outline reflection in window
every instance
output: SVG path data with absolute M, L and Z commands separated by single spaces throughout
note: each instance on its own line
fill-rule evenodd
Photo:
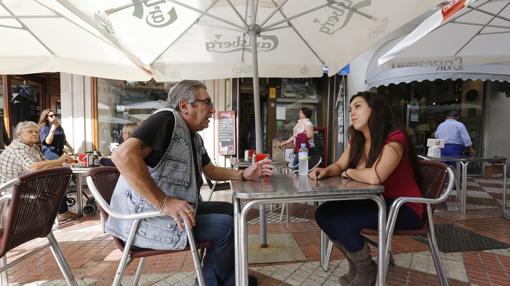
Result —
M 29 80 L 23 78 L 13 77 L 10 82 L 10 96 L 9 100 L 12 128 L 14 129 L 17 123 L 24 121 L 31 121 L 38 122 L 40 112 L 39 99 L 41 87 L 39 83 Z
M 446 119 L 446 114 L 451 110 L 456 110 L 460 112 L 460 116 L 459 121 L 464 123 L 473 142 L 474 147 L 477 153 L 481 153 L 483 129 L 482 123 L 483 121 L 484 83 L 480 81 L 466 80 L 437 80 L 433 81 L 413 82 L 408 84 L 404 83 L 396 85 L 382 86 L 378 88 L 378 91 L 384 94 L 390 102 L 395 113 L 404 125 L 415 147 L 418 154 L 427 155 L 427 138 L 433 138 L 437 126 Z
M 314 126 L 319 126 L 321 122 L 318 122 L 320 109 L 321 97 L 318 95 L 321 94 L 321 78 L 288 78 L 286 79 L 282 79 L 282 90 L 281 95 L 277 97 L 276 114 L 277 123 L 276 138 L 283 139 L 287 139 L 292 135 L 293 129 L 297 123 L 299 118 L 298 114 L 302 107 L 309 107 L 312 111 L 312 116 L 310 119 Z
M 98 79 L 97 83 L 98 97 L 98 110 L 99 150 L 104 154 L 110 154 L 110 147 L 112 143 L 121 143 L 122 139 L 122 128 L 124 124 L 131 123 L 140 123 L 152 114 L 156 110 L 166 106 L 166 100 L 168 91 L 171 85 L 167 83 L 158 83 L 154 81 L 142 82 L 132 82 L 104 79 Z

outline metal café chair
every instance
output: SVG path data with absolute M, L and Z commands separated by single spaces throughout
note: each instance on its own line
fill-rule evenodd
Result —
M 199 247 L 203 249 L 209 248 L 209 243 L 204 243 L 198 246 L 195 243 L 194 237 L 191 226 L 185 221 L 185 227 L 188 238 L 188 246 L 182 250 L 159 250 L 139 248 L 132 245 L 140 220 L 150 218 L 161 216 L 166 216 L 156 211 L 133 214 L 123 214 L 116 212 L 110 208 L 110 201 L 118 179 L 120 175 L 119 171 L 114 167 L 99 167 L 91 169 L 88 173 L 86 180 L 89 189 L 98 204 L 105 220 L 109 215 L 120 219 L 133 220 L 127 241 L 124 241 L 112 235 L 115 244 L 122 253 L 121 259 L 112 285 L 116 286 L 121 284 L 125 270 L 131 261 L 137 258 L 141 258 L 136 272 L 133 285 L 137 285 L 141 275 L 146 257 L 179 252 L 191 250 L 195 267 L 198 283 L 201 286 L 205 286 L 205 282 L 202 267 L 202 256 L 198 250 Z
M 2 285 L 7 282 L 7 270 L 29 256 L 49 246 L 68 285 L 78 285 L 64 257 L 52 232 L 52 228 L 59 208 L 73 172 L 68 168 L 61 167 L 28 173 L 17 178 L 0 185 L 0 192 L 7 193 L 0 198 L 0 204 L 8 209 L 0 211 L 1 216 L 6 215 L 4 222 L 0 227 L 0 271 L 2 275 Z M 49 241 L 13 261 L 7 264 L 6 256 L 9 251 L 26 242 L 45 236 Z
M 206 177 L 206 181 L 208 186 L 211 191 L 208 197 L 207 201 L 210 201 L 214 192 L 216 191 L 229 190 L 230 190 L 230 183 L 228 182 L 223 182 L 213 181 Z
M 453 188 L 454 180 L 454 174 L 450 167 L 445 164 L 438 161 L 422 160 L 419 163 L 419 169 L 422 179 L 420 183 L 420 188 L 423 198 L 403 197 L 397 198 L 392 204 L 390 208 L 387 221 L 386 238 L 386 258 L 392 260 L 391 255 L 391 241 L 393 235 L 404 236 L 410 236 L 423 235 L 427 236 L 434 264 L 439 277 L 439 281 L 441 285 L 448 285 L 446 273 L 440 255 L 435 235 L 433 217 L 433 213 L 437 205 L 445 201 Z M 420 227 L 414 229 L 398 230 L 394 230 L 399 210 L 401 206 L 406 203 L 421 203 L 425 205 L 426 209 Z M 364 235 L 378 235 L 377 229 L 366 228 L 360 232 Z M 328 250 L 326 256 L 326 262 L 325 271 L 327 268 L 327 263 L 329 260 L 332 248 L 332 244 L 329 240 L 328 245 Z M 377 245 L 376 243 L 367 238 L 367 240 L 370 244 Z M 385 269 L 387 269 L 388 261 L 385 261 Z M 447 186 L 444 185 L 448 182 Z

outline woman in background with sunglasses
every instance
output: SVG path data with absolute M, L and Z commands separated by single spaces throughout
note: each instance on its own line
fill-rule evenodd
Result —
M 41 113 L 38 123 L 40 127 L 39 136 L 39 140 L 41 144 L 41 150 L 44 157 L 48 160 L 52 160 L 60 158 L 64 153 L 64 146 L 69 147 L 71 154 L 74 151 L 70 144 L 66 141 L 66 137 L 63 129 L 60 125 L 60 123 L 56 116 L 55 112 L 51 109 L 44 109 Z M 69 211 L 65 198 L 60 205 L 58 217 L 59 222 L 77 219 L 77 215 Z
M 45 158 L 49 160 L 57 159 L 62 155 L 64 150 L 64 146 L 67 146 L 73 154 L 73 149 L 70 144 L 66 141 L 66 137 L 63 129 L 60 125 L 60 123 L 56 116 L 54 111 L 50 109 L 46 109 L 42 111 L 38 122 L 41 127 L 39 134 L 41 144 L 42 152 Z

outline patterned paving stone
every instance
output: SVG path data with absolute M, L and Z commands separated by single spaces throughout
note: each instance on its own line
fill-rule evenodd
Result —
M 319 266 L 319 237 L 318 228 L 313 220 L 314 206 L 305 204 L 291 204 L 289 223 L 281 223 L 271 218 L 268 228 L 269 233 L 291 233 L 306 257 L 306 262 L 256 265 L 250 266 L 250 273 L 257 277 L 261 285 L 338 285 L 338 277 L 347 272 L 347 260 L 334 249 L 328 272 L 324 272 Z M 111 285 L 120 256 L 108 234 L 101 234 L 98 215 L 60 226 L 54 233 L 78 281 L 78 285 Z M 501 195 L 501 180 L 476 178 L 469 180 L 468 211 L 465 215 L 459 214 L 455 196 L 450 198 L 443 211 L 437 211 L 434 218 L 436 223 L 452 223 L 483 235 L 505 242 L 510 244 L 510 220 L 503 219 L 501 211 L 501 203 L 495 195 Z M 492 250 L 442 254 L 449 279 L 450 285 L 510 285 L 510 249 Z M 438 285 L 435 269 L 427 246 L 410 238 L 394 238 L 393 249 L 397 266 L 389 269 L 387 285 Z M 140 285 L 194 285 L 194 275 L 191 254 L 165 255 L 147 259 Z M 65 285 L 62 275 L 58 269 L 50 251 L 45 250 L 8 270 L 11 285 Z M 43 239 L 24 244 L 8 254 L 8 261 L 41 244 Z M 133 277 L 137 260 L 127 270 L 125 280 L 129 286 Z M 257 233 L 258 225 L 249 225 L 249 233 Z M 224 194 L 214 194 L 213 198 L 220 197 L 229 198 L 228 191 Z M 249 219 L 256 219 L 257 211 L 249 214 Z M 279 209 L 275 208 L 273 213 L 279 216 Z

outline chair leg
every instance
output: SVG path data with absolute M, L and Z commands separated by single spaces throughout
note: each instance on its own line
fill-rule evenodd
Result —
M 333 244 L 331 240 L 329 238 L 325 237 L 326 240 L 326 252 L 323 258 L 322 265 L 323 270 L 326 272 L 328 271 L 329 263 L 332 251 Z M 322 238 L 322 232 L 321 234 L 321 240 Z M 325 236 L 325 234 L 323 235 Z
M 433 260 L 439 280 L 441 286 L 445 286 L 449 285 L 448 283 L 447 276 L 446 274 L 444 265 L 440 256 L 440 254 L 435 236 L 429 233 L 428 238 L 429 244 L 431 251 Z
M 188 242 L 190 246 L 190 250 L 191 250 L 194 263 L 197 277 L 198 283 L 199 286 L 205 286 L 205 280 L 204 275 L 202 269 L 202 265 L 200 256 L 197 248 L 195 242 L 194 236 L 190 226 L 187 220 L 184 220 L 186 232 L 188 237 Z
M 281 206 L 281 210 L 280 215 L 279 222 L 282 222 L 283 221 L 283 217 L 285 209 L 289 207 L 288 206 L 287 203 L 282 203 Z M 288 216 L 288 213 L 287 214 Z
M 138 285 L 139 280 L 144 267 L 145 262 L 145 258 L 143 257 L 139 259 L 141 260 L 140 261 L 136 271 L 135 274 L 133 285 L 134 286 Z
M 106 223 L 105 218 L 102 212 L 100 212 L 100 218 L 101 230 L 103 234 L 106 233 L 105 224 Z
M 377 248 L 378 246 L 377 242 L 374 241 L 367 237 L 365 237 L 365 241 L 369 244 Z M 391 251 L 389 253 L 389 263 L 391 266 L 395 266 L 396 265 L 395 262 L 394 257 Z
M 212 196 L 215 189 L 217 183 L 215 182 L 212 188 L 211 187 L 211 191 L 207 200 L 207 201 L 211 201 Z
M 47 237 L 49 241 L 52 252 L 62 273 L 63 273 L 65 279 L 68 285 L 72 285 L 73 286 L 78 285 L 73 274 L 62 253 L 54 236 L 52 232 L 50 232 Z
M 8 274 L 7 269 L 0 274 L 0 286 L 7 286 L 9 285 L 8 280 Z M 6 255 L 5 255 L 1 258 L 0 259 L 0 267 L 5 267 L 3 266 L 7 265 Z
M 124 250 L 116 272 L 112 286 L 117 286 L 121 285 L 122 280 L 125 270 L 130 262 L 131 262 L 131 259 L 129 255 L 129 249 L 125 248 L 124 249 Z

